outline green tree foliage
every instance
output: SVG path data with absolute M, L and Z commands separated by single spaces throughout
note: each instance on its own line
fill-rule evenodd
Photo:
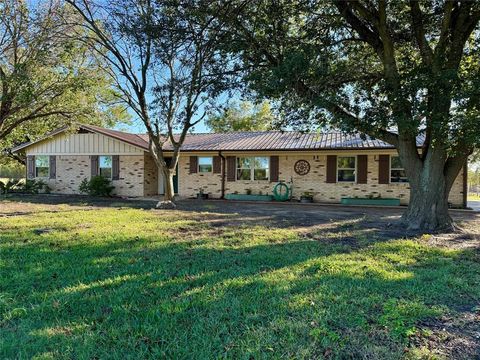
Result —
M 16 178 L 16 179 L 25 177 L 26 171 L 25 166 L 19 163 L 19 162 L 12 159 L 11 158 L 3 157 L 0 161 L 0 178 Z
M 469 169 L 468 176 L 468 188 L 469 192 L 476 193 L 477 195 L 480 194 L 480 168 L 476 168 L 474 169 Z
M 94 34 L 87 39 L 95 50 L 103 55 L 109 65 L 109 73 L 121 95 L 122 99 L 143 123 L 149 136 L 152 155 L 157 166 L 163 174 L 165 187 L 164 201 L 157 205 L 164 207 L 173 207 L 174 191 L 173 180 L 182 144 L 188 132 L 205 117 L 228 84 L 229 74 L 232 61 L 219 50 L 218 46 L 225 38 L 224 24 L 217 19 L 217 14 L 230 12 L 230 6 L 223 6 L 216 15 L 212 15 L 202 7 L 203 1 L 195 0 L 123 0 L 111 2 L 80 0 L 66 0 L 82 19 L 88 34 Z M 173 149 L 171 157 L 166 158 L 163 148 L 166 141 L 169 141 Z
M 111 87 L 111 81 L 103 70 L 105 63 L 99 60 L 83 43 L 72 37 L 74 15 L 60 2 L 39 1 L 35 6 L 23 1 L 7 0 L 0 3 L 0 148 L 4 149 L 23 141 L 35 139 L 56 128 L 77 122 L 111 125 L 117 121 L 129 119 L 124 106 L 118 106 L 116 96 Z
M 231 28 L 232 37 L 224 43 L 225 48 L 241 57 L 247 84 L 259 94 L 282 102 L 288 125 L 328 124 L 349 132 L 360 132 L 396 145 L 410 181 L 411 201 L 403 220 L 410 229 L 427 229 L 451 228 L 452 222 L 448 214 L 448 196 L 453 183 L 470 154 L 480 143 L 480 95 L 480 38 L 479 33 L 480 3 L 473 1 L 441 1 L 437 0 L 401 1 L 332 0 L 328 1 L 272 1 L 241 2 L 237 16 L 223 19 Z M 417 141 L 422 147 L 422 152 L 417 152 Z
M 223 132 L 246 131 L 261 131 L 273 129 L 274 124 L 274 117 L 272 113 L 270 103 L 265 101 L 258 105 L 255 105 L 250 102 L 244 102 L 236 103 L 230 105 L 225 109 L 210 116 L 205 122 L 206 126 L 214 132 L 218 133 Z

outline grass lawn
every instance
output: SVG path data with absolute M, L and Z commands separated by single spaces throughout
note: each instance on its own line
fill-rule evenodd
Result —
M 468 200 L 471 201 L 480 201 L 480 196 L 476 194 L 470 193 L 468 195 Z
M 117 202 L 108 206 L 74 205 L 42 205 L 13 199 L 0 201 L 0 358 L 5 359 L 21 358 L 56 359 L 106 359 L 173 358 L 177 359 L 348 358 L 382 359 L 419 358 L 431 359 L 456 351 L 469 357 L 478 350 L 477 343 L 459 343 L 460 349 L 448 349 L 445 344 L 455 344 L 456 337 L 470 339 L 468 333 L 477 322 L 468 322 L 472 316 L 478 320 L 480 296 L 480 259 L 478 248 L 456 249 L 432 245 L 427 235 L 417 239 L 383 238 L 363 228 L 358 220 L 331 221 L 328 226 L 305 228 L 288 224 L 283 226 L 268 219 L 257 220 L 221 212 L 221 205 L 205 204 L 203 211 L 161 211 L 133 208 Z

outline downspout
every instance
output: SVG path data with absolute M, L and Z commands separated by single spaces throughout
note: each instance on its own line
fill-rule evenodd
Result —
M 225 195 L 225 188 L 226 164 L 226 160 L 224 156 L 222 154 L 220 150 L 218 153 L 218 154 L 221 159 L 221 199 L 224 199 Z

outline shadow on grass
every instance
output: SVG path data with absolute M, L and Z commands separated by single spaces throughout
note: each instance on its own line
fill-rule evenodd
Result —
M 286 235 L 284 239 L 273 236 L 260 244 L 250 244 L 251 236 L 245 227 L 230 233 L 217 233 L 214 239 L 200 235 L 190 241 L 178 235 L 126 237 L 119 232 L 106 243 L 95 243 L 86 235 L 74 234 L 66 241 L 58 241 L 58 231 L 43 233 L 34 241 L 26 242 L 15 233 L 2 234 L 1 309 L 3 317 L 0 328 L 3 358 L 41 356 L 91 358 L 132 357 L 205 358 L 274 357 L 319 358 L 326 357 L 401 358 L 408 334 L 414 331 L 416 322 L 454 309 L 458 306 L 478 302 L 480 291 L 480 267 L 470 252 L 430 248 L 409 240 L 399 241 L 384 238 L 374 240 L 358 231 L 352 234 L 357 240 L 354 244 Z M 347 229 L 333 227 L 328 230 L 341 235 Z
M 0 197 L 0 200 L 2 200 L 43 205 L 55 205 L 78 206 L 88 206 L 109 208 L 122 206 L 136 209 L 141 208 L 146 209 L 150 209 L 155 206 L 156 202 L 153 200 L 130 200 L 113 197 L 110 198 L 106 197 L 95 197 L 83 195 L 65 194 L 40 194 L 36 195 L 24 194 L 8 194 Z
M 177 209 L 192 217 L 213 227 L 236 226 L 240 223 L 251 226 L 256 224 L 272 226 L 279 228 L 303 228 L 304 232 L 320 227 L 336 227 L 338 222 L 348 222 L 375 232 L 379 236 L 388 238 L 417 237 L 419 232 L 407 232 L 398 222 L 404 209 L 394 208 L 354 207 L 338 205 L 321 205 L 307 206 L 296 203 L 261 203 L 257 204 L 217 200 L 206 201 L 192 200 L 182 200 L 177 202 Z M 169 216 L 170 211 L 154 210 L 157 199 L 136 199 L 104 198 L 74 195 L 22 195 L 14 194 L 3 198 L 12 203 L 38 204 L 43 210 L 34 209 L 29 212 L 17 212 L 13 211 L 2 214 L 0 212 L 0 217 L 23 216 L 30 215 L 40 211 L 55 213 L 59 211 L 64 212 L 80 210 L 89 211 L 100 209 L 139 209 L 155 211 L 159 216 Z M 476 226 L 480 220 L 480 214 L 459 211 L 451 213 L 455 220 L 461 223 Z M 56 206 L 62 206 L 60 210 Z

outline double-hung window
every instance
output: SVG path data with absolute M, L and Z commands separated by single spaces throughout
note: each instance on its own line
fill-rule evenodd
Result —
M 237 157 L 237 180 L 269 180 L 269 157 Z
M 390 182 L 393 183 L 403 183 L 408 182 L 408 178 L 407 177 L 403 166 L 399 157 L 400 156 L 391 156 L 390 159 Z
M 112 179 L 112 156 L 99 156 L 99 170 L 98 174 L 108 179 Z
M 213 171 L 213 157 L 198 157 L 198 172 L 201 173 L 209 173 Z
M 35 177 L 41 178 L 45 178 L 49 177 L 49 156 L 47 155 L 37 155 L 35 158 Z
M 338 156 L 337 159 L 337 182 L 356 182 L 356 156 Z

